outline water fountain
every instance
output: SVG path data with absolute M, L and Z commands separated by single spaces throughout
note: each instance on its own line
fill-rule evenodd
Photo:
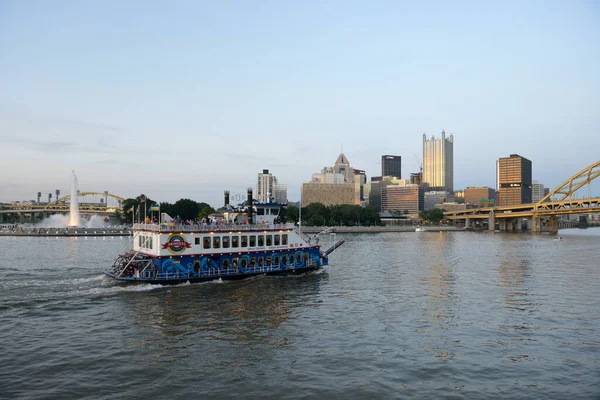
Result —
M 70 210 L 69 227 L 79 227 L 79 219 L 78 196 L 78 192 L 77 188 L 78 184 L 77 178 L 73 170 L 72 176 L 70 198 Z

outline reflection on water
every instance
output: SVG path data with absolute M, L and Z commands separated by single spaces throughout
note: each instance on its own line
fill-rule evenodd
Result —
M 135 323 L 137 331 L 142 332 L 131 339 L 137 348 L 164 362 L 194 356 L 187 349 L 194 346 L 196 352 L 202 353 L 204 362 L 221 365 L 225 363 L 237 364 L 244 361 L 234 358 L 227 361 L 221 352 L 216 356 L 218 348 L 233 346 L 241 347 L 259 344 L 264 348 L 285 346 L 294 342 L 294 337 L 281 332 L 281 328 L 288 320 L 293 309 L 314 303 L 322 282 L 327 279 L 327 273 L 313 273 L 304 275 L 279 277 L 263 276 L 242 281 L 230 282 L 216 281 L 198 284 L 186 284 L 171 288 L 166 288 L 152 292 L 142 302 L 137 298 L 124 297 L 121 307 L 124 314 Z

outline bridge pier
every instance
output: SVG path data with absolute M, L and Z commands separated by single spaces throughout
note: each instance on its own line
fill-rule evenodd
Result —
M 537 233 L 541 233 L 542 231 L 542 218 L 539 216 L 535 216 L 535 215 L 531 218 L 532 220 L 532 229 L 531 227 L 532 232 Z
M 525 230 L 527 231 L 531 231 L 533 226 L 533 223 L 532 218 L 526 218 L 525 220 L 526 226 Z
M 554 215 L 550 216 L 550 217 L 548 225 L 549 231 L 551 234 L 555 234 L 558 233 L 558 220 L 557 216 Z
M 471 219 L 469 218 L 465 218 L 465 228 L 468 229 L 472 228 Z
M 507 226 L 506 221 L 507 223 L 506 219 L 500 219 L 499 222 L 499 230 L 502 232 L 506 232 L 506 228 Z
M 489 213 L 488 220 L 488 230 L 493 232 L 494 230 L 495 232 L 495 215 L 493 210 Z

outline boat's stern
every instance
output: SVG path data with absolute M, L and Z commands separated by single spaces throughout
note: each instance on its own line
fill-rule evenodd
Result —
M 103 273 L 115 279 L 123 281 L 146 281 L 150 280 L 155 271 L 153 261 L 153 257 L 131 251 L 120 255 L 115 260 L 112 265 L 107 268 Z

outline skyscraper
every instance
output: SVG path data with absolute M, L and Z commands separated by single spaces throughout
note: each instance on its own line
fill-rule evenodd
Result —
M 387 155 L 382 155 L 381 164 L 382 172 L 382 176 L 392 176 L 401 179 L 401 156 Z
M 536 203 L 540 201 L 543 197 L 545 197 L 547 193 L 545 188 L 544 185 L 536 181 L 532 181 L 532 203 Z
M 498 192 L 497 205 L 508 205 L 527 204 L 532 202 L 532 165 L 531 161 L 516 154 L 511 154 L 510 157 L 500 158 L 497 162 L 497 188 Z
M 444 190 L 449 192 L 453 192 L 453 136 L 451 133 L 448 139 L 443 129 L 441 139 L 436 139 L 432 136 L 429 141 L 423 133 L 423 165 L 422 182 L 429 185 L 430 190 Z
M 334 164 L 333 171 L 344 176 L 344 183 L 352 183 L 354 178 L 353 170 L 350 166 L 349 161 L 343 153 L 340 154 Z
M 311 182 L 302 184 L 302 207 L 312 203 L 321 203 L 325 205 L 350 204 L 354 204 L 355 189 L 354 178 L 354 169 L 350 167 L 349 161 L 343 153 L 340 153 L 333 166 L 323 168 L 322 172 L 313 174 Z
M 275 190 L 276 178 L 271 174 L 270 174 L 268 169 L 263 169 L 263 172 L 258 174 L 258 177 L 256 189 L 256 198 L 259 203 L 267 203 L 272 201 L 275 197 Z

